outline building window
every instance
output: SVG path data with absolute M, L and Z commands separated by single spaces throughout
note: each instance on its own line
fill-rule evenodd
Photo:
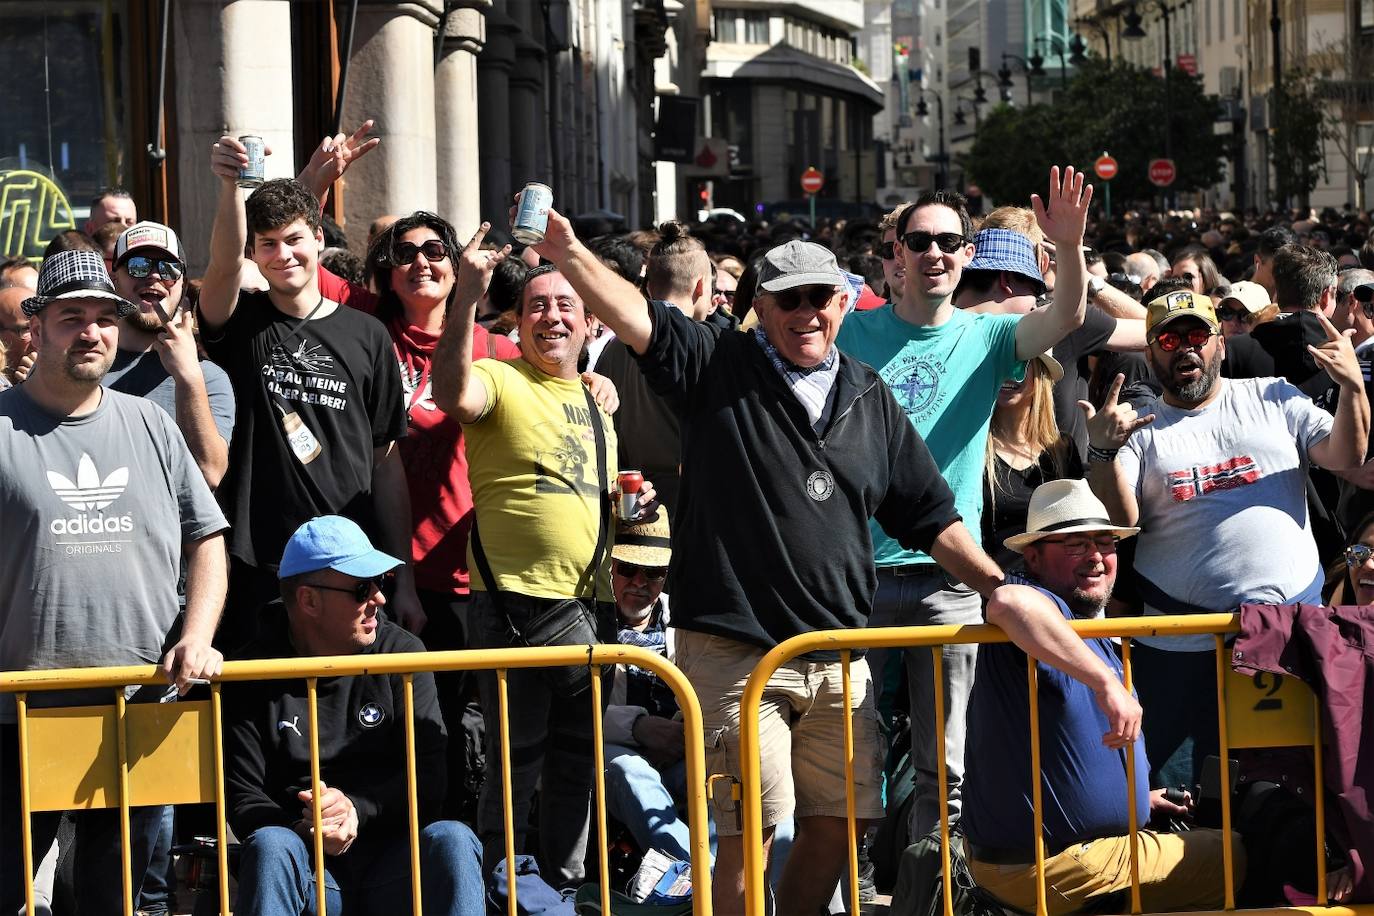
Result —
M 769 15 L 767 11 L 748 11 L 743 13 L 744 21 L 744 41 L 749 44 L 769 44 Z
M 715 34 L 716 41 L 727 43 L 737 42 L 736 31 L 736 23 L 737 11 L 730 9 L 719 9 L 714 12 Z

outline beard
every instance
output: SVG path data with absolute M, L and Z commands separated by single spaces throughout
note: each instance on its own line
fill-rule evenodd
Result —
M 1219 378 L 1221 360 L 1219 352 L 1209 360 L 1202 360 L 1201 373 L 1196 380 L 1179 384 L 1175 381 L 1174 372 L 1178 365 L 1177 361 L 1164 373 L 1155 373 L 1163 388 L 1179 400 L 1186 403 L 1197 403 L 1206 399 L 1211 393 Z
M 128 325 L 137 330 L 148 333 L 157 333 L 163 331 L 163 324 L 161 318 L 155 313 L 147 313 L 140 311 L 123 319 Z
M 1111 593 L 1110 590 L 1102 597 L 1095 596 L 1082 589 L 1074 589 L 1065 600 L 1075 619 L 1093 619 L 1103 615 Z
M 76 360 L 89 351 L 81 351 L 68 351 L 64 363 L 64 373 L 70 380 L 84 383 L 99 382 L 109 370 L 114 358 L 113 349 L 97 363 L 78 362 Z

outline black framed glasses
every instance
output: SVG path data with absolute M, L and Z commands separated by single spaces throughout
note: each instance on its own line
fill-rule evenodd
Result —
M 422 253 L 428 262 L 437 262 L 445 260 L 448 256 L 447 247 L 443 241 L 438 239 L 429 239 L 419 246 L 409 242 L 401 242 L 395 245 L 394 250 L 395 262 L 397 266 L 404 266 L 413 263 L 417 254 Z
M 349 594 L 358 603 L 369 601 L 375 592 L 382 590 L 387 580 L 385 576 L 376 578 L 360 580 L 350 587 L 336 586 L 313 582 L 301 583 L 310 587 Z
M 886 260 L 893 260 L 896 256 L 896 239 L 893 240 L 880 242 L 878 250 L 881 259 Z
M 1220 306 L 1215 311 L 1217 318 L 1222 321 L 1240 321 L 1249 323 L 1252 318 L 1251 312 L 1243 308 L 1235 308 L 1227 306 Z
M 1173 352 L 1186 342 L 1188 347 L 1196 349 L 1203 347 L 1217 333 L 1213 330 L 1205 327 L 1198 327 L 1189 330 L 1181 334 L 1173 331 L 1162 331 L 1155 335 L 1154 341 L 1164 352 Z
M 642 565 L 616 559 L 615 564 L 617 574 L 627 579 L 632 579 L 639 575 L 643 576 L 647 581 L 654 582 L 664 581 L 668 571 L 666 567 Z
M 1116 553 L 1119 538 L 1111 534 L 1104 533 L 1096 535 L 1073 535 L 1058 537 L 1039 538 L 1039 543 L 1046 544 L 1054 544 L 1062 547 L 1066 555 L 1073 557 L 1083 557 L 1094 551 L 1104 554 Z
M 1355 567 L 1363 564 L 1369 561 L 1371 557 L 1374 557 L 1374 547 L 1361 544 L 1356 544 L 1346 547 L 1344 553 L 1346 562 L 1349 567 Z
M 184 274 L 184 269 L 179 262 L 172 260 L 156 259 L 143 256 L 131 256 L 124 263 L 125 269 L 131 277 L 138 279 L 144 279 L 155 273 L 162 279 L 173 282 L 180 280 Z
M 961 233 L 946 232 L 942 233 L 933 233 L 922 231 L 911 231 L 902 236 L 903 246 L 915 253 L 922 253 L 928 250 L 932 242 L 944 253 L 953 254 L 968 243 L 966 239 Z
M 832 287 L 820 286 L 801 286 L 771 294 L 777 307 L 784 312 L 793 312 L 805 304 L 818 311 L 824 310 L 835 295 L 836 290 Z

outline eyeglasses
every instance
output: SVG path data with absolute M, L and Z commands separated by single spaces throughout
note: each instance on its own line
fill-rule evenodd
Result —
M 1054 544 L 1062 547 L 1066 555 L 1070 557 L 1083 557 L 1094 551 L 1104 554 L 1116 553 L 1119 538 L 1110 534 L 1102 534 L 1093 536 L 1084 535 L 1074 536 L 1043 538 L 1038 543 L 1047 544 Z
M 933 233 L 922 231 L 913 231 L 905 234 L 902 238 L 903 246 L 915 253 L 922 253 L 928 250 L 933 241 L 940 250 L 947 254 L 953 254 L 968 243 L 965 237 L 960 233 L 947 232 L 943 233 Z
M 386 582 L 386 577 L 377 577 L 379 578 L 361 580 L 350 587 L 335 586 L 312 582 L 302 583 L 310 587 L 349 594 L 358 603 L 368 602 L 375 592 L 382 590 Z
M 438 239 L 431 239 L 418 246 L 412 243 L 406 242 L 398 243 L 394 248 L 395 262 L 397 266 L 404 266 L 413 263 L 418 252 L 422 253 L 427 261 L 436 262 L 445 260 L 448 256 L 447 248 L 444 242 Z
M 179 281 L 184 274 L 183 266 L 178 262 L 151 258 L 143 256 L 132 256 L 127 259 L 124 265 L 126 270 L 130 276 L 136 279 L 144 279 L 155 273 L 162 279 L 174 282 Z
M 728 290 L 722 290 L 718 289 L 713 289 L 713 295 L 722 297 L 727 303 L 733 303 L 735 298 L 736 290 L 732 289 Z
M 1201 348 L 1217 333 L 1211 329 L 1204 327 L 1191 329 L 1183 334 L 1170 331 L 1162 331 L 1154 336 L 1154 341 L 1163 352 L 1174 352 L 1186 341 L 1188 347 L 1196 349 Z
M 1177 273 L 1173 273 L 1172 276 L 1176 278 L 1187 280 L 1190 284 L 1197 280 L 1197 275 L 1188 271 Z
M 782 312 L 793 312 L 805 304 L 818 311 L 824 310 L 835 295 L 836 290 L 832 287 L 820 286 L 801 286 L 771 294 L 775 303 Z
M 1219 320 L 1224 321 L 1241 321 L 1247 323 L 1251 321 L 1253 316 L 1247 309 L 1227 307 L 1223 306 L 1216 309 L 1216 315 Z
M 884 241 L 880 243 L 878 249 L 881 259 L 886 260 L 893 260 L 896 256 L 896 240 Z
M 1374 547 L 1361 544 L 1356 544 L 1346 547 L 1344 553 L 1346 562 L 1349 567 L 1355 567 L 1363 564 L 1369 561 L 1371 557 L 1374 557 Z
M 615 565 L 617 574 L 627 579 L 633 579 L 640 574 L 648 581 L 653 582 L 663 581 L 666 577 L 668 571 L 666 567 L 648 566 L 616 560 Z

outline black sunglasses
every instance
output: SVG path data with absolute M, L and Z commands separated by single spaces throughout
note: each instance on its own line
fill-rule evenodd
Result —
M 805 304 L 818 311 L 824 310 L 836 292 L 833 287 L 819 286 L 801 286 L 771 294 L 779 310 L 786 312 L 793 312 Z
M 966 239 L 961 233 L 946 232 L 942 233 L 933 233 L 922 231 L 911 231 L 902 236 L 903 246 L 915 253 L 922 253 L 928 250 L 932 242 L 936 244 L 939 250 L 947 254 L 953 254 L 968 243 Z
M 382 590 L 387 580 L 385 576 L 376 578 L 360 580 L 351 587 L 341 587 L 312 582 L 301 583 L 310 587 L 349 594 L 356 602 L 361 603 L 370 600 L 375 591 Z
M 1248 323 L 1252 317 L 1248 310 L 1223 306 L 1217 308 L 1215 313 L 1218 319 L 1222 321 L 1243 321 Z
M 664 580 L 667 574 L 667 567 L 662 567 L 641 565 L 616 559 L 615 564 L 617 573 L 627 579 L 632 579 L 641 574 L 647 581 L 656 582 Z
M 1209 328 L 1203 327 L 1193 328 L 1182 334 L 1170 331 L 1164 331 L 1155 335 L 1154 341 L 1164 352 L 1172 352 L 1178 349 L 1185 341 L 1190 348 L 1202 348 L 1216 332 Z
M 886 260 L 893 260 L 896 256 L 896 240 L 884 241 L 880 243 L 878 249 L 881 259 Z
M 131 256 L 124 263 L 125 268 L 130 276 L 137 279 L 143 279 L 155 272 L 163 279 L 174 282 L 180 279 L 185 274 L 180 262 L 151 258 L 144 256 Z
M 444 242 L 438 239 L 430 239 L 421 245 L 405 242 L 398 243 L 394 248 L 395 262 L 397 266 L 404 266 L 413 263 L 417 253 L 423 253 L 427 261 L 436 262 L 445 260 L 448 256 L 447 248 Z

